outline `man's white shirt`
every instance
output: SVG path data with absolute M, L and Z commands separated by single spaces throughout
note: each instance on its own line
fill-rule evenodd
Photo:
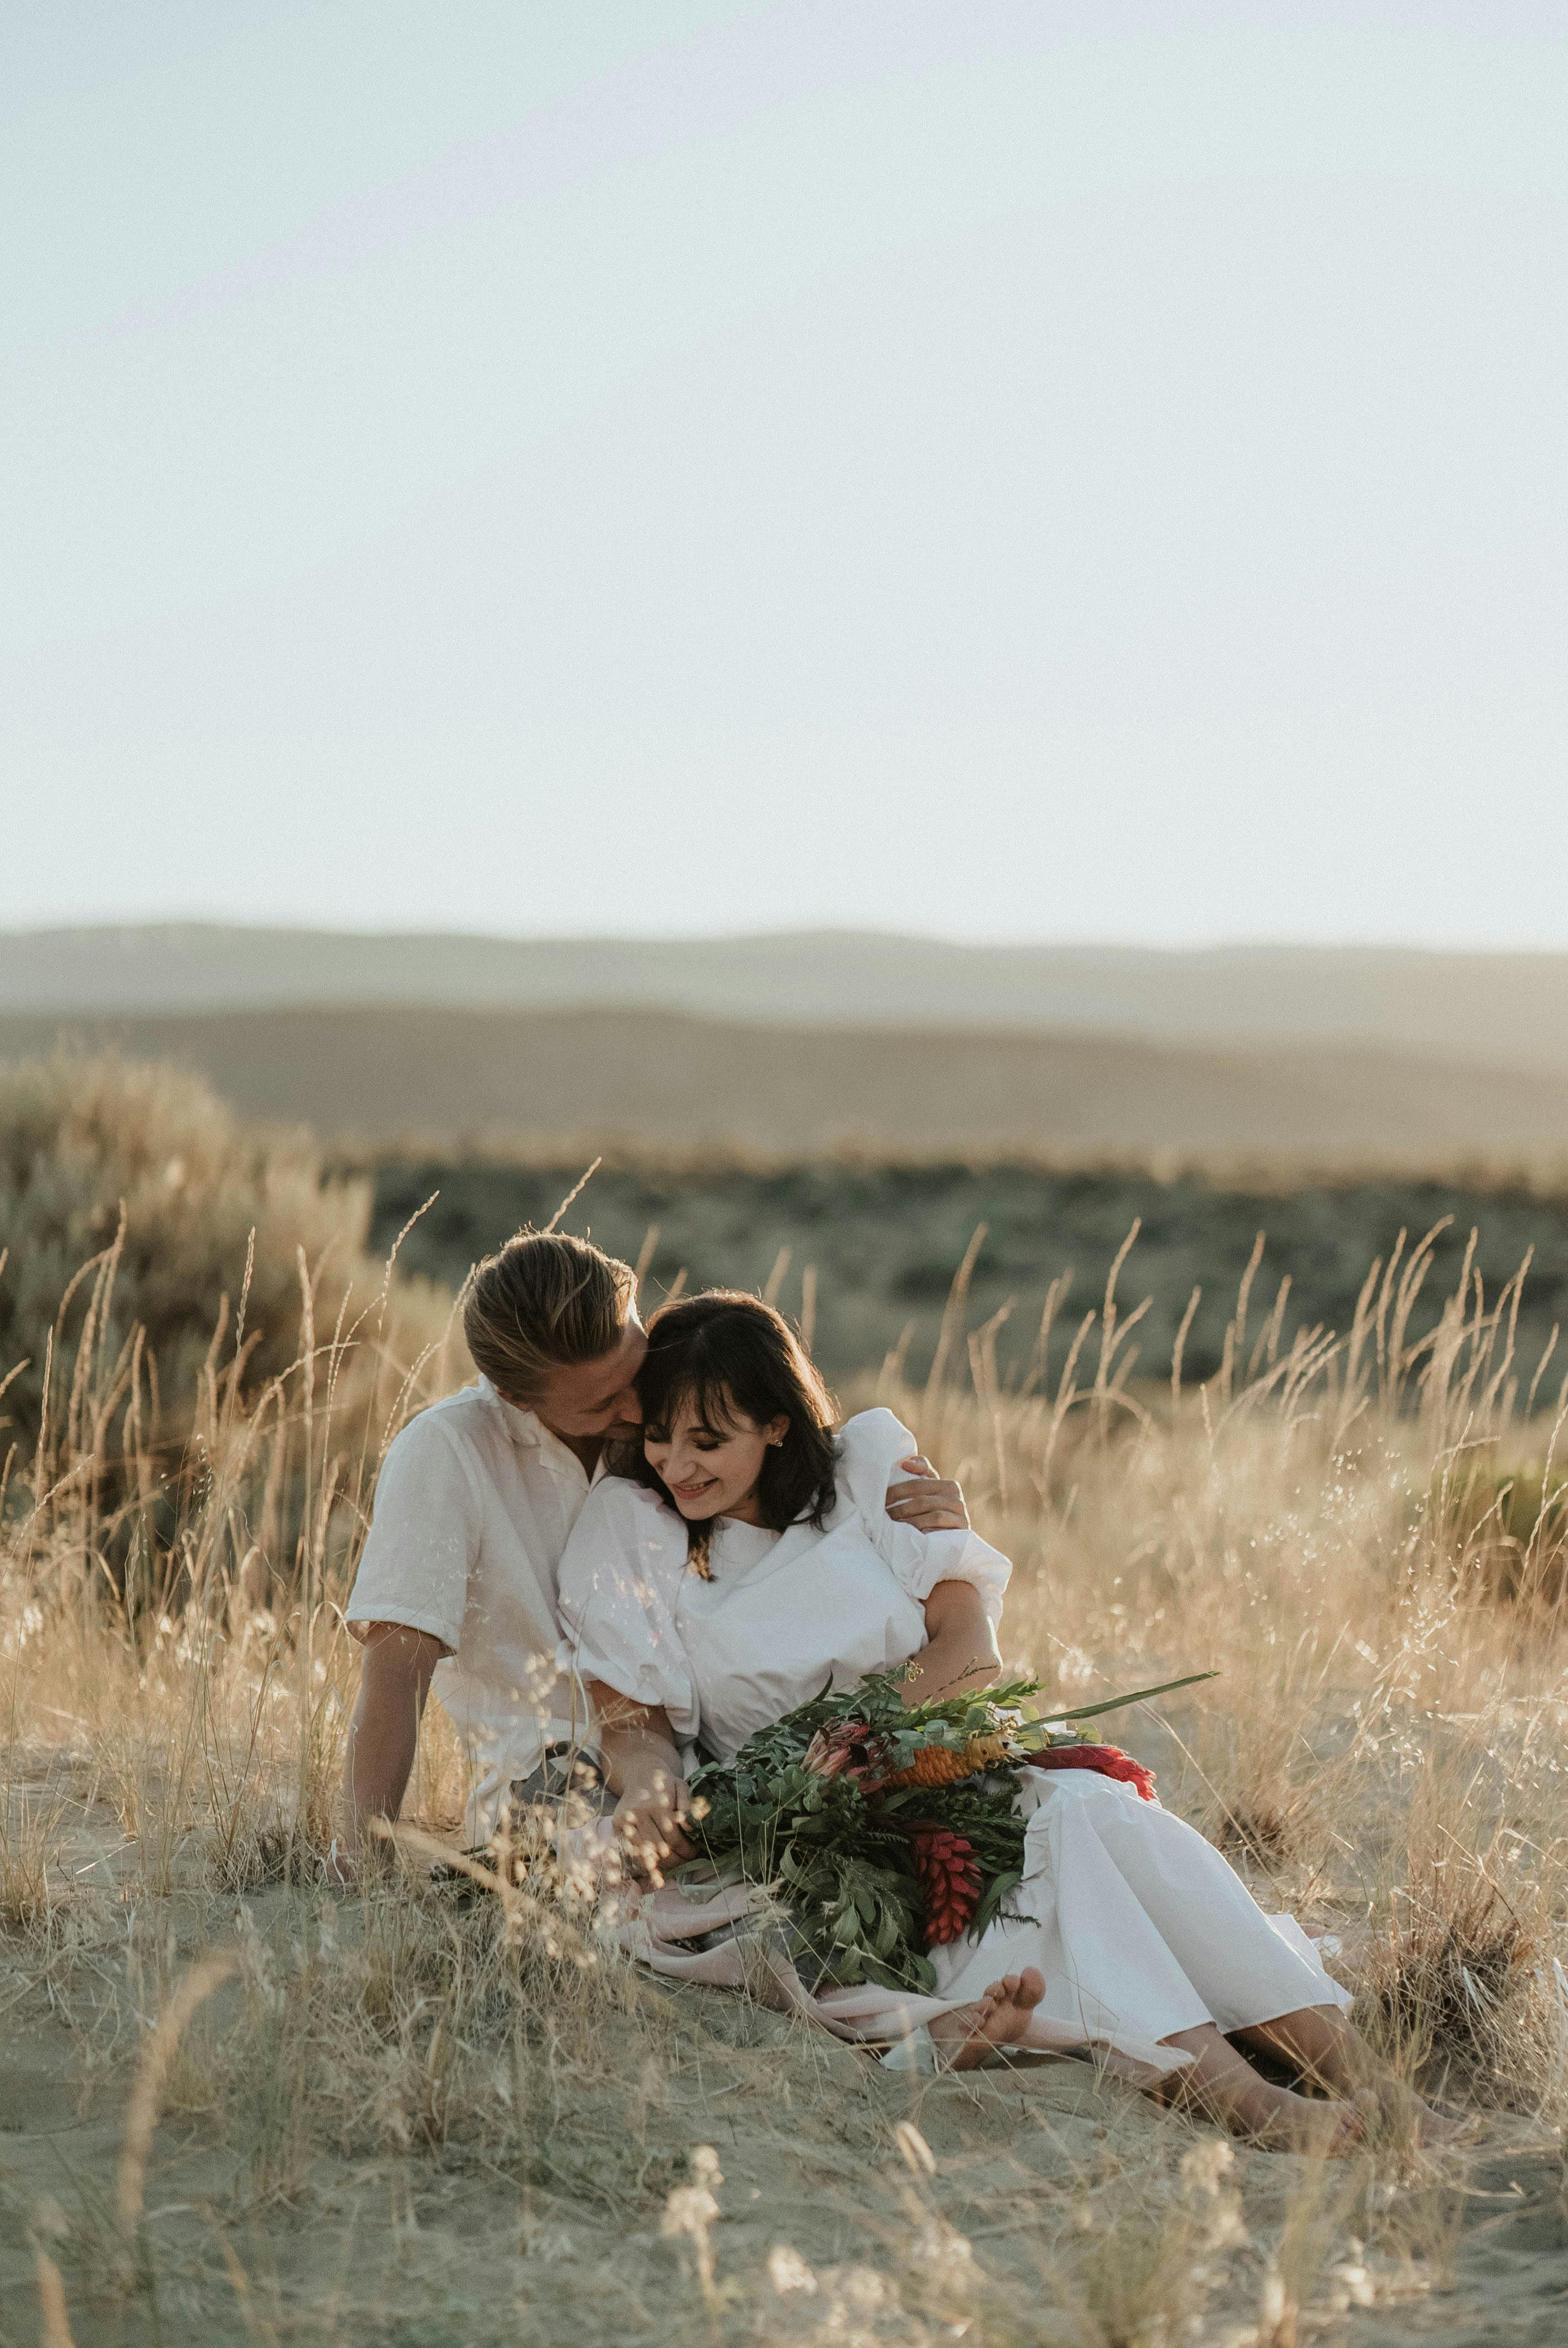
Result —
M 497 1800 L 513 1779 L 528 1776 L 548 1743 L 583 1740 L 587 1713 L 580 1693 L 558 1666 L 557 1581 L 560 1558 L 591 1483 L 579 1458 L 531 1413 L 505 1402 L 487 1377 L 417 1414 L 390 1446 L 378 1482 L 374 1518 L 346 1612 L 350 1627 L 389 1622 L 428 1632 L 450 1650 L 436 1669 L 432 1686 L 469 1750 L 477 1775 L 466 1821 L 472 1842 L 492 1831 Z

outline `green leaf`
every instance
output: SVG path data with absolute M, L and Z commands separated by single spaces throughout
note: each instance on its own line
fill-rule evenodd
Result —
M 1041 1719 L 1048 1722 L 1061 1720 L 1075 1722 L 1106 1714 L 1120 1708 L 1207 1681 L 1220 1675 L 1216 1670 L 1209 1670 L 1084 1705 L 1071 1706 L 1042 1712 Z
M 978 1940 L 997 1918 L 1006 1899 L 1018 1889 L 1022 1879 L 1021 1871 L 998 1874 L 990 1882 L 978 1905 L 968 1928 L 968 1938 Z

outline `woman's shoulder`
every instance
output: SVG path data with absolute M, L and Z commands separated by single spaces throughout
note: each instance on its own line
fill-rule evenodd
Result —
M 593 1484 L 570 1532 L 559 1567 L 558 1584 L 562 1610 L 570 1614 L 606 1601 L 616 1591 L 635 1591 L 642 1596 L 671 1584 L 684 1568 L 687 1548 L 683 1521 L 651 1491 L 632 1479 L 608 1472 Z
M 577 1526 L 634 1528 L 641 1533 L 658 1527 L 673 1528 L 682 1523 L 675 1510 L 656 1493 L 635 1478 L 609 1470 L 594 1482 L 577 1520 Z

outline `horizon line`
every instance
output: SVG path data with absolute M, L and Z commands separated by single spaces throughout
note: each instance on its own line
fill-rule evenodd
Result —
M 253 936 L 301 936 L 348 942 L 453 942 L 525 948 L 604 946 L 649 950 L 838 941 L 931 948 L 961 953 L 1114 954 L 1138 957 L 1315 954 L 1510 959 L 1568 958 L 1568 941 L 1456 941 L 1379 937 L 1247 934 L 1189 939 L 1121 938 L 1101 934 L 986 936 L 866 923 L 820 922 L 724 930 L 674 932 L 589 929 L 517 932 L 442 925 L 332 923 L 291 917 L 271 919 L 219 914 L 178 912 L 121 917 L 71 918 L 0 924 L 0 944 L 82 936 L 149 936 L 179 932 Z

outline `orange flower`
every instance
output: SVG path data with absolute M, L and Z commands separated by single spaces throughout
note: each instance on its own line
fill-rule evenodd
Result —
M 933 1742 L 920 1749 L 911 1765 L 886 1776 L 882 1783 L 890 1789 L 912 1786 L 933 1787 L 950 1783 L 1002 1763 L 1009 1753 L 1007 1740 L 998 1734 L 973 1735 L 961 1747 Z

